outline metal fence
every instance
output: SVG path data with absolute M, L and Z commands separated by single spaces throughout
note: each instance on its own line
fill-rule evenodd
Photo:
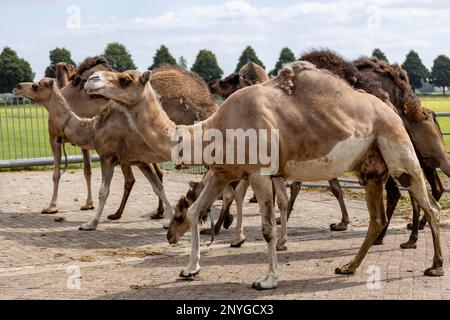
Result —
M 4 94 L 0 96 L 0 169 L 49 165 L 53 165 L 53 158 L 48 137 L 48 113 L 42 105 L 35 104 L 28 99 L 15 97 L 11 94 Z M 69 163 L 82 163 L 83 161 L 80 148 L 66 144 L 66 148 Z M 343 183 L 342 187 L 354 189 L 359 187 L 358 181 L 350 179 L 339 179 Z M 205 167 L 192 167 L 181 172 L 194 173 L 205 173 Z M 328 187 L 328 184 L 314 183 L 305 183 L 304 186 L 311 187 Z M 165 169 L 173 170 L 175 166 L 171 163 L 164 163 L 160 165 Z M 450 112 L 446 113 L 437 113 L 438 117 L 450 117 Z M 91 160 L 98 161 L 98 156 L 94 153 Z M 444 132 L 444 136 L 450 136 L 450 132 Z M 450 189 L 445 191 L 450 193 Z

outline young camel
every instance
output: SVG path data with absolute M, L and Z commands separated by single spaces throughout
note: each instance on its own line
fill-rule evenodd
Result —
M 261 139 L 260 143 L 278 144 L 278 148 L 271 148 L 273 156 L 279 155 L 270 165 L 278 168 L 271 173 L 289 180 L 314 181 L 334 178 L 348 171 L 355 171 L 365 189 L 370 218 L 368 233 L 356 257 L 349 263 L 335 270 L 339 274 L 353 274 L 387 222 L 383 201 L 383 186 L 390 172 L 396 181 L 410 190 L 425 213 L 431 228 L 434 244 L 433 266 L 424 272 L 429 276 L 440 276 L 444 274 L 439 232 L 439 205 L 433 198 L 429 199 L 418 160 L 412 144 L 399 116 L 387 105 L 372 95 L 355 90 L 342 80 L 328 72 L 319 70 L 309 63 L 300 61 L 285 66 L 278 76 L 264 83 L 239 90 L 228 99 L 216 114 L 199 124 L 192 126 L 176 126 L 165 114 L 149 82 L 152 72 L 142 74 L 134 70 L 121 73 L 98 72 L 91 76 L 85 86 L 89 93 L 102 95 L 113 100 L 126 107 L 141 137 L 163 157 L 168 160 L 179 151 L 178 139 L 174 139 L 180 131 L 195 136 L 201 128 L 206 133 L 210 128 L 226 137 L 226 129 L 280 130 L 265 141 Z M 235 164 L 219 164 L 226 159 L 235 159 L 233 154 L 226 154 L 237 141 L 232 139 L 223 151 L 221 160 L 209 164 L 212 176 L 199 198 L 189 209 L 192 248 L 188 266 L 180 274 L 182 278 L 195 276 L 200 270 L 200 247 L 198 226 L 200 214 L 210 206 L 230 182 L 248 179 L 257 197 L 262 217 L 262 231 L 268 245 L 269 259 L 269 274 L 252 284 L 255 289 L 276 289 L 278 280 L 275 235 L 275 219 L 273 211 L 272 177 L 261 172 L 269 166 L 260 160 L 255 164 Z M 200 151 L 211 151 L 211 143 L 203 141 Z M 218 149 L 223 141 L 215 140 L 215 145 Z M 246 160 L 250 150 L 246 150 Z M 191 151 L 190 156 L 197 153 Z
M 155 165 L 150 165 L 146 163 L 156 163 L 161 159 L 153 156 L 155 160 L 147 162 L 152 156 L 152 150 L 142 140 L 131 125 L 126 114 L 120 111 L 114 104 L 93 118 L 89 119 L 82 119 L 73 112 L 61 93 L 54 79 L 45 78 L 37 83 L 19 83 L 14 90 L 14 95 L 23 96 L 43 104 L 48 111 L 49 115 L 56 127 L 60 129 L 71 142 L 87 150 L 95 149 L 100 157 L 102 176 L 102 182 L 99 199 L 99 204 L 96 217 L 91 221 L 81 226 L 79 230 L 95 230 L 100 220 L 107 199 L 115 165 L 119 163 L 124 167 L 131 169 L 131 164 L 136 164 L 149 181 L 158 197 L 163 200 L 165 206 L 164 211 L 169 221 L 173 215 L 173 210 L 165 194 L 162 183 L 155 170 Z
M 234 73 L 223 79 L 218 81 L 214 81 L 210 83 L 210 89 L 212 93 L 219 95 L 226 99 L 235 92 L 240 89 L 257 84 L 263 83 L 265 81 L 269 80 L 269 76 L 263 68 L 253 62 L 249 61 L 238 73 Z M 344 199 L 344 194 L 337 178 L 329 181 L 331 193 L 337 198 L 341 211 L 341 221 L 338 223 L 333 223 L 329 226 L 331 231 L 344 231 L 348 229 L 348 225 L 350 221 Z M 287 219 L 289 219 L 291 212 L 292 214 L 294 204 L 302 186 L 302 182 L 293 182 L 291 186 L 291 194 L 287 204 Z M 256 203 L 256 199 L 254 195 L 250 200 L 250 202 Z M 288 195 L 285 190 L 281 196 L 283 198 Z M 282 216 L 277 220 L 277 224 L 281 224 Z

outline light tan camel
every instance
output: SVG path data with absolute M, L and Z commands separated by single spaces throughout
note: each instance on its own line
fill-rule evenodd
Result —
M 222 134 L 225 138 L 227 130 L 253 129 L 263 133 L 276 132 L 268 138 L 261 134 L 260 145 L 269 144 L 273 158 L 267 165 L 265 158 L 258 159 L 256 164 L 249 162 L 251 150 L 245 150 L 245 162 L 240 165 L 232 148 L 238 147 L 236 137 L 225 140 L 226 146 L 210 165 L 207 151 L 212 153 L 211 140 L 204 137 L 200 141 L 204 157 L 195 161 L 209 163 L 212 176 L 199 198 L 189 209 L 192 249 L 188 267 L 182 270 L 180 277 L 193 277 L 200 271 L 199 215 L 212 204 L 230 182 L 242 179 L 248 179 L 257 196 L 262 218 L 262 231 L 268 245 L 269 259 L 269 274 L 252 284 L 255 289 L 269 289 L 277 287 L 278 278 L 275 233 L 275 219 L 273 211 L 272 176 L 262 174 L 270 172 L 275 176 L 300 181 L 329 180 L 349 171 L 355 172 L 366 190 L 366 197 L 370 218 L 368 233 L 356 257 L 349 263 L 335 270 L 339 274 L 353 274 L 377 237 L 387 223 L 383 200 L 383 186 L 389 173 L 402 185 L 410 190 L 427 216 L 432 232 L 434 244 L 433 266 L 424 272 L 429 276 L 440 276 L 444 274 L 439 232 L 439 204 L 433 199 L 428 197 L 420 166 L 412 144 L 399 116 L 386 104 L 372 95 L 355 90 L 341 79 L 328 72 L 316 69 L 311 63 L 299 61 L 285 66 L 277 77 L 264 83 L 239 90 L 227 99 L 218 112 L 208 119 L 193 126 L 176 126 L 165 114 L 149 82 L 152 72 L 147 72 L 142 75 L 135 70 L 122 73 L 98 72 L 91 76 L 85 86 L 89 93 L 103 95 L 126 107 L 141 137 L 165 159 L 170 160 L 180 152 L 179 140 L 175 138 L 182 132 L 186 134 L 187 142 L 198 137 L 199 132 Z M 196 158 L 198 145 L 194 143 L 189 150 L 183 150 L 183 156 Z M 225 141 L 215 141 L 214 145 L 218 151 Z M 268 167 L 278 169 L 271 172 Z
M 58 85 L 59 88 L 63 88 L 65 86 L 75 77 L 77 70 L 77 68 L 71 64 L 70 64 L 66 62 L 59 62 L 59 63 L 51 65 L 51 68 L 54 72 Z

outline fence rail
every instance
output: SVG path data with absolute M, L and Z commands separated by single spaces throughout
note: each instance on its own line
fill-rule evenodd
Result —
M 48 139 L 48 114 L 44 107 L 34 103 L 28 99 L 24 98 L 17 98 L 10 94 L 0 94 L 0 169 L 52 165 L 53 161 L 52 153 Z M 69 163 L 82 163 L 83 159 L 80 148 L 67 144 L 66 147 Z M 343 189 L 360 189 L 358 181 L 350 179 L 340 179 Z M 182 171 L 189 173 L 204 173 L 206 168 L 200 167 L 193 167 Z M 328 188 L 329 184 L 317 183 L 305 183 L 304 186 L 309 187 L 323 187 Z M 174 166 L 171 162 L 161 164 L 164 169 L 173 170 Z M 450 117 L 450 112 L 437 113 L 437 117 Z M 98 161 L 99 157 L 94 153 L 92 157 L 92 161 Z M 450 136 L 450 132 L 444 132 L 444 136 Z M 450 193 L 450 188 L 445 190 Z

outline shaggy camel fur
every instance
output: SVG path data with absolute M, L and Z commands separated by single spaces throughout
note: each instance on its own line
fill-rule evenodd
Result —
M 272 172 L 274 176 L 301 181 L 314 181 L 335 178 L 348 171 L 354 170 L 365 189 L 370 218 L 369 230 L 357 256 L 348 264 L 336 269 L 337 274 L 353 274 L 387 222 L 383 201 L 383 186 L 390 172 L 395 179 L 411 191 L 427 216 L 433 236 L 434 246 L 433 266 L 424 272 L 430 276 L 440 276 L 444 274 L 439 232 L 439 204 L 433 199 L 428 197 L 419 162 L 410 139 L 399 116 L 387 105 L 372 95 L 355 90 L 338 77 L 315 68 L 312 64 L 300 61 L 285 66 L 278 77 L 260 84 L 239 90 L 227 99 L 218 112 L 208 119 L 193 126 L 176 126 L 165 114 L 150 84 L 151 72 L 141 74 L 135 70 L 121 73 L 98 72 L 91 76 L 85 86 L 89 93 L 102 95 L 113 100 L 126 107 L 141 137 L 165 159 L 172 159 L 173 151 L 179 147 L 178 140 L 173 139 L 176 132 L 182 131 L 194 137 L 200 128 L 207 133 L 210 128 L 226 137 L 226 129 L 278 130 L 273 142 L 271 137 L 267 137 L 268 144 L 277 144 L 279 148 L 271 148 L 274 156 L 278 155 L 278 170 Z M 262 218 L 263 235 L 268 245 L 269 259 L 269 274 L 252 284 L 255 289 L 269 289 L 277 287 L 278 278 L 275 233 L 275 219 L 273 211 L 272 177 L 261 173 L 262 168 L 268 169 L 268 165 L 259 159 L 256 164 L 219 164 L 227 158 L 228 147 L 223 150 L 222 160 L 210 164 L 211 178 L 198 199 L 189 209 L 192 249 L 188 267 L 182 270 L 180 277 L 193 277 L 200 271 L 199 217 L 215 200 L 230 182 L 247 178 L 257 196 Z M 210 147 L 211 141 L 202 141 L 201 152 Z M 217 148 L 224 141 L 215 141 Z M 227 142 L 235 147 L 236 140 Z M 288 90 L 282 85 L 290 82 Z M 190 156 L 196 153 L 191 150 Z
M 58 86 L 60 88 L 62 88 L 68 84 L 75 76 L 77 71 L 76 67 L 66 62 L 59 62 L 59 63 L 51 65 L 51 69 L 54 71 L 56 80 L 57 80 Z
M 37 83 L 22 83 L 17 85 L 14 90 L 14 95 L 23 96 L 43 104 L 49 112 L 49 116 L 56 127 L 60 129 L 71 142 L 87 150 L 95 149 L 100 157 L 102 176 L 102 183 L 99 198 L 99 205 L 96 217 L 91 221 L 81 226 L 79 230 L 95 230 L 100 220 L 109 193 L 109 189 L 115 165 L 119 162 L 126 178 L 132 175 L 131 164 L 137 164 L 140 169 L 149 181 L 158 197 L 164 201 L 165 208 L 164 212 L 167 213 L 167 219 L 171 219 L 173 212 L 172 208 L 164 192 L 161 179 L 157 174 L 159 170 L 157 165 L 148 165 L 147 159 L 151 158 L 152 151 L 142 140 L 130 124 L 127 115 L 117 109 L 116 105 L 112 105 L 93 118 L 89 119 L 81 119 L 73 112 L 61 93 L 53 79 L 45 78 Z M 134 180 L 125 179 L 125 202 L 129 195 Z M 123 210 L 121 206 L 121 211 L 107 218 L 114 220 L 120 218 Z M 153 163 L 158 162 L 159 158 L 155 157 Z
M 448 176 L 450 176 L 450 163 L 446 148 L 436 115 L 430 110 L 422 107 L 420 100 L 415 94 L 410 84 L 406 71 L 402 69 L 399 65 L 391 65 L 383 61 L 373 58 L 361 58 L 354 62 L 354 63 L 361 73 L 374 82 L 381 88 L 388 93 L 389 97 L 403 121 L 405 127 L 410 136 L 413 143 L 425 176 L 431 187 L 433 197 L 437 202 L 445 191 L 436 169 L 439 168 Z M 418 230 L 423 228 L 426 223 L 426 217 L 425 215 L 419 224 L 420 208 L 412 198 L 413 212 L 413 224 L 408 225 L 412 232 L 408 241 L 400 246 L 405 249 L 415 248 L 418 237 Z M 387 186 L 388 190 L 388 195 L 391 199 L 392 207 L 387 210 L 388 221 L 390 221 L 396 205 L 400 197 L 400 193 L 394 182 L 390 180 Z M 377 242 L 381 242 L 387 230 L 387 226 L 380 236 Z

